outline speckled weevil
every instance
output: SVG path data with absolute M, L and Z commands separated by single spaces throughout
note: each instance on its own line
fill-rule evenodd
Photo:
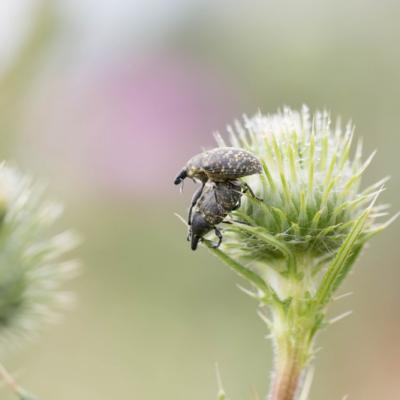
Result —
M 205 185 L 207 181 L 220 182 L 232 181 L 245 176 L 261 173 L 262 169 L 261 163 L 255 155 L 243 149 L 231 147 L 222 147 L 206 151 L 196 155 L 189 160 L 174 181 L 175 185 L 181 184 L 186 177 L 201 181 L 202 185 L 194 194 L 189 212 L 188 223 L 190 226 L 192 210 L 201 196 Z M 247 189 L 254 197 L 254 194 L 246 183 L 241 183 L 242 187 Z
M 199 241 L 208 233 L 213 229 L 218 238 L 218 242 L 212 246 L 218 248 L 222 241 L 222 234 L 216 225 L 222 222 L 229 222 L 224 220 L 229 213 L 240 207 L 241 203 L 241 197 L 244 189 L 239 181 L 235 180 L 236 181 L 216 182 L 208 181 L 205 186 L 203 191 L 197 202 L 190 225 L 188 239 L 191 243 L 191 249 L 196 250 Z

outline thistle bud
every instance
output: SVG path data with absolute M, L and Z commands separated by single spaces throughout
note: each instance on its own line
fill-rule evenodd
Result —
M 0 342 L 2 343 L 1 352 L 11 344 L 18 344 L 22 338 L 28 338 L 40 328 L 45 321 L 53 321 L 57 316 L 56 310 L 61 306 L 65 306 L 71 296 L 67 293 L 60 290 L 62 283 L 73 275 L 72 270 L 76 270 L 77 262 L 63 260 L 64 256 L 78 244 L 77 236 L 69 230 L 53 236 L 49 231 L 62 213 L 62 206 L 44 199 L 44 187 L 16 170 L 2 163 L 0 167 L 0 289 L 1 296 L 0 307 Z
M 376 201 L 383 188 L 385 179 L 361 190 L 361 179 L 374 154 L 363 160 L 361 140 L 354 147 L 354 129 L 351 123 L 342 128 L 340 121 L 332 124 L 329 112 L 317 112 L 312 116 L 304 106 L 300 112 L 286 108 L 276 114 L 266 116 L 259 114 L 249 119 L 245 117 L 242 123 L 236 121 L 233 127 L 228 127 L 229 141 L 217 133 L 216 138 L 220 147 L 231 146 L 245 149 L 258 157 L 262 165 L 262 173 L 242 178 L 256 195 L 243 196 L 240 208 L 232 212 L 232 218 L 223 230 L 222 248 L 214 249 L 209 241 L 204 241 L 210 250 L 232 269 L 253 286 L 256 290 L 242 289 L 248 294 L 257 299 L 261 307 L 259 314 L 268 327 L 275 351 L 275 367 L 269 400 L 291 400 L 295 398 L 308 398 L 307 389 L 300 394 L 301 382 L 310 381 L 310 377 L 304 378 L 314 354 L 314 343 L 317 332 L 323 327 L 342 318 L 326 319 L 326 308 L 334 293 L 346 277 L 368 239 L 388 226 L 398 215 L 385 222 L 379 222 L 379 218 L 386 216 L 386 205 L 376 205 Z
M 304 106 L 300 113 L 287 108 L 275 115 L 267 116 L 259 114 L 250 119 L 245 118 L 243 123 L 236 122 L 234 128 L 228 126 L 230 145 L 246 149 L 258 156 L 263 166 L 262 175 L 254 175 L 245 179 L 262 203 L 247 196 L 242 202 L 242 207 L 236 213 L 236 218 L 272 236 L 286 247 L 295 258 L 322 259 L 327 261 L 334 256 L 343 243 L 355 222 L 365 211 L 381 188 L 382 181 L 364 190 L 360 190 L 360 184 L 363 173 L 372 160 L 374 153 L 363 162 L 361 141 L 352 149 L 354 128 L 350 122 L 343 130 L 339 120 L 333 126 L 328 112 L 317 112 L 311 117 L 308 109 Z M 225 235 L 223 250 L 236 258 L 261 261 L 279 267 L 285 255 L 275 245 L 267 243 L 247 230 L 234 228 Z M 381 228 L 376 222 L 377 217 L 382 216 L 382 206 L 374 206 L 370 211 L 358 238 L 359 245 Z M 227 146 L 221 135 L 215 135 L 220 146 Z

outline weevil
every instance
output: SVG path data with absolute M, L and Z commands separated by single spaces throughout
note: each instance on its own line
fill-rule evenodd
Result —
M 186 164 L 174 181 L 175 185 L 181 184 L 185 178 L 189 178 L 201 181 L 201 187 L 195 193 L 192 199 L 188 219 L 188 224 L 191 225 L 191 217 L 193 208 L 201 196 L 207 181 L 220 182 L 227 182 L 235 180 L 239 178 L 259 173 L 261 173 L 262 169 L 261 163 L 255 155 L 243 149 L 231 147 L 221 147 L 200 153 L 192 157 Z M 243 189 L 249 190 L 254 197 L 253 193 L 246 183 L 240 183 Z
M 191 243 L 191 249 L 196 250 L 199 241 L 208 233 L 213 230 L 218 238 L 218 242 L 212 246 L 216 248 L 220 246 L 223 238 L 221 231 L 216 227 L 219 223 L 224 222 L 225 217 L 231 212 L 240 207 L 242 194 L 247 189 L 243 189 L 241 182 L 237 180 L 232 181 L 218 182 L 207 182 L 205 186 L 202 194 L 198 200 L 190 225 L 188 239 Z
M 177 186 L 187 177 L 205 182 L 209 180 L 217 182 L 221 182 L 255 174 L 261 173 L 262 169 L 261 163 L 255 155 L 243 149 L 231 147 L 221 147 L 200 153 L 192 157 L 186 164 L 176 178 L 174 182 Z

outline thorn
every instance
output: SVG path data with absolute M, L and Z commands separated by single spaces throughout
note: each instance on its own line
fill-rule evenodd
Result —
M 269 335 L 265 335 L 264 338 L 268 340 L 272 340 L 274 338 L 273 334 L 267 334 Z
M 218 390 L 218 400 L 226 400 L 226 395 L 224 390 L 222 381 L 221 377 L 218 363 L 216 361 L 215 366 L 216 375 Z
M 374 206 L 376 201 L 381 193 L 385 190 L 384 185 L 381 185 L 379 189 L 374 193 L 372 195 L 374 196 L 369 206 L 368 210 L 370 211 L 373 207 Z
M 400 216 L 400 212 L 397 212 L 396 214 L 387 221 L 380 225 L 384 229 L 388 227 L 390 225 Z
M 0 379 L 18 396 L 20 400 L 36 400 L 37 398 L 28 393 L 28 392 L 18 385 L 18 384 L 15 379 L 7 370 L 1 363 L 0 366 Z
M 271 328 L 272 324 L 272 323 L 267 317 L 261 310 L 258 310 L 257 312 L 258 316 L 262 319 L 264 323 L 266 323 L 267 326 Z
M 314 350 L 314 354 L 315 354 L 319 353 L 322 349 L 322 347 L 319 347 Z
M 252 387 L 252 393 L 254 397 L 254 400 L 260 400 L 260 397 L 255 387 L 253 385 Z
M 376 212 L 376 209 L 375 211 L 374 209 L 375 213 L 373 214 L 371 214 L 371 218 L 375 219 L 384 217 L 388 216 L 389 213 L 387 212 Z
M 260 297 L 257 293 L 245 288 L 239 284 L 235 285 L 243 292 L 249 296 L 253 298 L 259 299 Z
M 215 132 L 213 135 L 218 145 L 222 147 L 226 147 L 227 146 L 224 140 L 219 132 Z
M 388 210 L 391 206 L 391 204 L 387 203 L 383 204 L 380 204 L 374 207 L 374 210 L 377 211 L 381 211 Z
M 345 318 L 353 313 L 352 309 L 336 317 L 329 320 L 328 322 L 329 324 L 333 324 Z
M 310 367 L 308 370 L 304 379 L 303 386 L 302 390 L 298 399 L 299 400 L 307 400 L 309 399 L 309 395 L 312 383 L 314 377 L 315 367 Z
M 348 292 L 346 293 L 345 293 L 341 295 L 334 297 L 333 298 L 334 301 L 340 300 L 344 298 L 348 297 L 354 294 L 353 292 Z
M 175 216 L 183 223 L 184 223 L 185 226 L 187 226 L 187 222 L 182 216 L 177 213 L 174 213 Z
M 18 393 L 19 389 L 19 388 L 14 378 L 6 369 L 1 363 L 0 366 L 0 375 L 3 382 L 7 385 L 16 393 Z

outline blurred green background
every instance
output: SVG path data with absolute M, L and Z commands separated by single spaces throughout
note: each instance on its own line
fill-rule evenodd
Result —
M 212 131 L 225 129 L 226 124 L 245 113 L 273 112 L 284 104 L 298 109 L 304 102 L 313 109 L 327 107 L 336 115 L 355 121 L 357 135 L 364 137 L 366 155 L 377 148 L 378 154 L 367 174 L 366 185 L 386 175 L 393 176 L 382 199 L 399 210 L 400 82 L 400 4 L 396 1 L 200 1 L 166 0 L 130 1 L 72 0 L 12 0 L 0 2 L 0 156 L 48 182 L 51 195 L 65 202 L 67 211 L 62 225 L 78 229 L 86 239 L 79 253 L 85 265 L 83 274 L 69 286 L 79 297 L 75 310 L 67 314 L 62 324 L 47 328 L 45 334 L 4 361 L 21 382 L 44 400 L 97 399 L 216 399 L 215 361 L 219 363 L 224 384 L 231 400 L 254 399 L 255 390 L 263 395 L 267 391 L 272 353 L 263 324 L 256 316 L 254 303 L 234 287 L 240 280 L 204 250 L 192 254 L 185 240 L 185 231 L 173 212 L 184 213 L 194 186 L 189 182 L 183 195 L 171 183 L 177 171 L 191 155 L 213 144 Z M 343 292 L 351 289 L 355 295 L 337 302 L 331 309 L 332 316 L 352 308 L 354 315 L 321 334 L 312 399 L 340 400 L 347 392 L 353 400 L 400 399 L 400 273 L 398 245 L 399 223 L 374 240 L 359 261 Z M 6 389 L 2 389 L 0 398 L 11 399 Z

